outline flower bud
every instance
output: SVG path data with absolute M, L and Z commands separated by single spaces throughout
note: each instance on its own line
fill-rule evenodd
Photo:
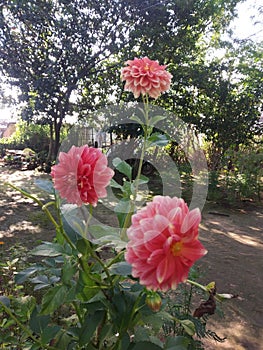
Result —
M 159 294 L 155 292 L 151 291 L 151 292 L 147 294 L 146 299 L 145 301 L 148 306 L 152 311 L 157 312 L 160 310 L 162 304 L 162 300 Z

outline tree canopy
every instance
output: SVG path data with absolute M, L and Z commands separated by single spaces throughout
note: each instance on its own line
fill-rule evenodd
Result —
M 230 57 L 224 61 L 207 61 L 207 54 L 211 46 L 226 47 L 219 39 L 222 31 L 226 30 L 231 20 L 236 14 L 236 6 L 241 0 L 211 0 L 207 1 L 185 0 L 116 0 L 112 1 L 86 0 L 32 0 L 28 1 L 6 0 L 0 7 L 0 73 L 9 83 L 18 87 L 20 91 L 20 99 L 24 104 L 23 119 L 50 125 L 51 140 L 55 139 L 50 148 L 50 158 L 54 159 L 59 148 L 61 127 L 67 115 L 75 113 L 80 117 L 97 108 L 122 100 L 129 101 L 132 95 L 124 92 L 119 76 L 120 68 L 126 60 L 145 55 L 169 65 L 169 70 L 173 75 L 173 83 L 170 92 L 163 95 L 160 104 L 172 111 L 185 121 L 194 125 L 210 139 L 227 147 L 225 129 L 227 124 L 229 138 L 236 142 L 242 141 L 251 131 L 251 126 L 258 117 L 259 102 L 262 98 L 260 92 L 260 64 L 249 64 L 259 60 L 260 50 L 249 44 L 250 59 L 244 57 L 245 48 L 239 52 L 238 62 Z M 236 82 L 234 76 L 242 74 Z M 236 51 L 231 57 L 237 57 Z

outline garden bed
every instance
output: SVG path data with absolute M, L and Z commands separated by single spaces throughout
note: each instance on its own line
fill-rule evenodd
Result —
M 239 296 L 223 304 L 223 309 L 226 318 L 220 318 L 217 314 L 211 317 L 208 324 L 210 329 L 214 331 L 221 337 L 228 337 L 224 343 L 216 343 L 212 340 L 205 340 L 206 349 L 211 350 L 223 349 L 236 350 L 259 350 L 263 343 L 263 313 L 262 300 L 263 270 L 263 239 L 262 235 L 263 219 L 262 207 L 253 203 L 241 203 L 238 209 L 219 205 L 211 202 L 206 204 L 203 214 L 203 218 L 200 231 L 201 241 L 208 250 L 208 254 L 197 263 L 205 273 L 201 282 L 207 283 L 212 281 L 216 281 L 218 293 L 231 293 Z M 41 192 L 34 187 L 34 178 L 49 176 L 29 170 L 23 171 L 0 167 L 0 241 L 5 242 L 2 246 L 2 259 L 7 258 L 7 253 L 9 248 L 18 244 L 29 250 L 41 240 L 52 240 L 54 236 L 52 227 L 40 209 L 32 202 L 10 188 L 4 187 L 3 182 L 7 181 L 43 196 Z

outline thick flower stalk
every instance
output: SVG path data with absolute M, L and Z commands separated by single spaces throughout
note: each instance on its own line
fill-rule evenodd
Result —
M 189 211 L 188 207 L 184 200 L 176 197 L 172 198 L 167 196 L 156 196 L 151 202 L 132 216 L 132 224 L 127 231 L 129 240 L 125 257 L 126 261 L 132 265 L 132 276 L 139 279 L 141 284 L 147 287 L 148 289 L 166 291 L 177 287 L 178 283 L 186 281 L 190 268 L 194 263 L 198 259 L 205 255 L 207 251 L 198 240 L 198 227 L 201 220 L 200 209 L 196 209 Z
M 54 188 L 59 192 L 61 197 L 67 200 L 68 203 L 76 204 L 80 206 L 83 204 L 90 204 L 96 206 L 99 198 L 103 198 L 107 196 L 106 188 L 114 174 L 114 171 L 107 166 L 108 164 L 107 157 L 98 149 L 85 145 L 80 147 L 72 146 L 70 150 L 66 153 L 64 152 L 60 152 L 59 157 L 59 163 L 52 167 L 51 175 L 54 183 Z
M 121 79 L 126 82 L 124 88 L 125 90 L 133 92 L 135 98 L 139 98 L 140 94 L 145 95 L 147 94 L 151 97 L 156 99 L 162 94 L 160 93 L 167 91 L 170 87 L 172 75 L 164 69 L 168 66 L 164 65 L 159 65 L 158 61 L 149 60 L 148 56 L 140 59 L 136 58 L 133 60 L 129 60 L 126 62 L 127 66 L 121 69 Z

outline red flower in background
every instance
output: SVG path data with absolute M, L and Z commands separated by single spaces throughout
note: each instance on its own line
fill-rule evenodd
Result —
M 196 260 L 202 257 L 207 252 L 203 246 L 198 240 L 198 227 L 201 220 L 200 210 L 196 209 L 189 211 L 188 207 L 184 200 L 176 197 L 172 198 L 165 196 L 156 196 L 153 200 L 135 214 L 132 218 L 132 224 L 127 231 L 129 240 L 125 257 L 126 261 L 132 265 L 132 276 L 140 279 L 140 283 L 149 289 L 166 291 L 169 289 L 175 289 L 180 282 L 184 282 L 187 278 L 190 268 Z
M 149 60 L 148 56 L 140 59 L 136 58 L 133 60 L 129 60 L 125 63 L 129 66 L 122 68 L 121 75 L 122 80 L 126 82 L 124 89 L 133 92 L 135 98 L 139 98 L 140 94 L 144 95 L 147 94 L 151 97 L 156 98 L 163 92 L 168 90 L 170 86 L 172 75 L 165 70 L 166 65 L 159 65 L 158 61 Z
M 86 145 L 80 147 L 72 146 L 70 150 L 66 153 L 64 152 L 60 152 L 59 157 L 59 163 L 52 167 L 51 175 L 53 179 L 55 189 L 59 192 L 61 197 L 65 199 L 70 203 L 76 204 L 80 206 L 84 203 L 88 203 L 94 206 L 97 204 L 99 198 L 102 198 L 107 196 L 106 188 L 114 174 L 113 170 L 107 167 L 107 158 L 99 149 L 90 147 Z

